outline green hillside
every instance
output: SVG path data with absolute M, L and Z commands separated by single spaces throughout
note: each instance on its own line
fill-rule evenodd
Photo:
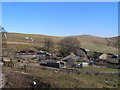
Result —
M 60 40 L 66 38 L 64 37 L 49 36 L 43 35 L 29 34 L 13 33 L 8 33 L 7 44 L 8 48 L 9 48 L 14 51 L 16 51 L 29 48 L 38 47 L 42 47 L 43 45 L 42 41 L 43 43 L 45 39 L 48 38 L 52 39 L 55 43 L 59 42 Z M 106 53 L 110 53 L 117 54 L 118 52 L 118 51 L 115 47 L 111 45 L 107 46 L 108 42 L 105 38 L 98 37 L 86 35 L 81 35 L 77 36 L 71 36 L 74 37 L 78 38 L 78 41 L 79 39 L 81 43 L 81 47 L 84 48 L 88 49 L 92 51 L 94 51 Z M 111 42 L 109 43 L 115 43 L 113 42 L 117 39 L 115 38 L 114 40 L 113 38 L 109 38 L 107 39 Z M 32 39 L 27 40 L 25 37 L 28 37 L 34 39 L 35 41 L 30 40 Z

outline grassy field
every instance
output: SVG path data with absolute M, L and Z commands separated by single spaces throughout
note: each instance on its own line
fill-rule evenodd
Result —
M 25 72 L 23 73 L 27 73 L 26 74 L 41 80 L 45 82 L 50 84 L 53 88 L 117 88 L 118 83 L 115 81 L 118 80 L 118 76 L 95 76 L 85 75 L 73 74 L 69 74 L 61 72 L 57 72 L 45 70 L 40 70 L 28 69 L 22 72 Z M 107 80 L 108 82 L 105 81 Z
M 85 67 L 81 69 L 81 68 L 76 69 L 79 71 L 89 71 L 102 72 L 118 72 L 118 69 L 108 68 L 107 67 L 105 68 L 92 67 Z M 70 69 L 74 69 L 76 68 L 72 68 Z
M 95 44 L 87 43 L 82 43 L 82 47 L 85 48 L 90 49 L 88 50 L 94 51 L 106 53 L 118 54 L 118 50 L 117 49 L 113 47 L 109 47 L 104 45 Z
M 50 38 L 51 39 L 56 43 L 58 43 L 60 40 L 66 38 L 64 37 L 49 36 L 43 35 L 28 34 L 14 33 L 8 33 L 8 39 L 7 37 L 8 47 L 16 51 L 23 49 L 30 48 L 32 48 L 36 46 L 38 47 L 42 47 L 43 45 L 44 44 L 39 41 L 43 41 L 47 38 Z M 92 51 L 102 52 L 105 53 L 109 53 L 118 54 L 118 50 L 117 49 L 113 47 L 107 46 L 107 40 L 106 42 L 105 38 L 96 37 L 94 36 L 85 35 L 82 35 L 78 36 L 72 36 L 77 38 L 78 38 L 78 39 L 81 43 L 81 47 L 84 48 L 88 49 Z M 29 37 L 34 39 L 35 40 L 37 41 L 26 40 L 25 37 Z M 19 42 L 21 43 L 18 43 Z

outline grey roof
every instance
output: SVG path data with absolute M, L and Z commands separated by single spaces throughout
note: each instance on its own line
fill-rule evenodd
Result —
M 41 64 L 53 63 L 57 63 L 57 60 L 48 60 L 39 62 Z
M 63 61 L 67 59 L 71 59 L 70 58 L 74 60 L 76 60 L 76 55 L 72 53 L 66 57 L 60 60 Z

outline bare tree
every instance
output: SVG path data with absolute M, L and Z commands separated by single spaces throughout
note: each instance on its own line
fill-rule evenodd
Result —
M 106 39 L 105 37 L 105 39 L 107 42 L 107 46 L 110 46 L 110 42 L 107 37 Z
M 120 36 L 119 36 L 115 38 L 113 45 L 115 48 L 120 49 Z
M 75 51 L 80 48 L 80 44 L 81 45 L 79 40 L 77 38 L 73 37 L 68 37 L 64 39 L 62 39 L 59 43 L 59 49 L 62 55 L 65 56 L 70 54 L 70 53 Z
M 53 40 L 48 38 L 44 40 L 44 49 L 49 52 L 51 51 L 51 48 L 52 50 L 54 46 L 54 42 L 52 41 Z

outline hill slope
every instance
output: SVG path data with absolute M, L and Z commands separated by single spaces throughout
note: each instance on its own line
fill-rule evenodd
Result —
M 8 33 L 7 44 L 7 45 L 11 50 L 16 51 L 23 49 L 37 47 L 35 46 L 40 47 L 44 46 L 43 45 L 43 43 L 46 38 L 50 38 L 51 39 L 56 43 L 60 41 L 60 40 L 66 38 L 64 37 L 49 36 L 43 35 L 28 34 L 14 33 Z M 113 46 L 114 42 L 118 39 L 114 37 L 115 38 L 106 38 L 108 39 L 104 38 L 98 37 L 86 35 L 79 35 L 77 36 L 73 36 L 71 37 L 76 37 L 81 43 L 81 47 L 94 51 L 102 52 L 106 53 L 110 53 L 117 54 L 118 52 L 118 51 L 114 46 L 114 44 Z M 109 40 L 110 44 L 111 45 L 108 45 L 108 41 L 106 40 Z M 27 39 L 28 38 L 30 39 Z

